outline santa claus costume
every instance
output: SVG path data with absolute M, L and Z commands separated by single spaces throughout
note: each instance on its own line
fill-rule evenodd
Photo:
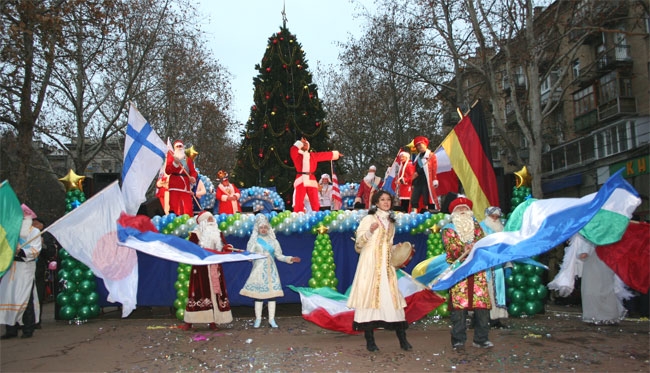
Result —
M 305 211 L 304 201 L 306 196 L 308 197 L 312 211 L 319 211 L 320 207 L 318 187 L 318 183 L 314 173 L 317 167 L 317 163 L 325 161 L 338 160 L 340 155 L 338 151 L 322 152 L 309 152 L 310 143 L 307 140 L 303 139 L 295 142 L 290 149 L 290 155 L 296 169 L 296 178 L 294 182 L 293 209 L 296 212 Z
M 198 266 L 192 265 L 189 282 L 188 301 L 184 316 L 184 323 L 180 328 L 186 330 L 192 329 L 192 323 L 208 323 L 210 328 L 216 330 L 216 324 L 223 324 L 232 322 L 233 318 L 221 264 Z M 215 253 L 232 252 L 232 245 L 227 244 L 211 212 L 204 211 L 197 216 L 198 227 L 190 233 L 189 240 L 197 244 L 206 250 Z
M 413 162 L 415 169 L 412 185 L 411 205 L 413 211 L 417 211 L 418 206 L 425 208 L 431 206 L 440 211 L 436 190 L 438 186 L 437 173 L 437 158 L 433 152 L 428 149 L 429 141 L 425 136 L 417 136 L 414 140 L 414 144 L 419 152 Z M 421 200 L 423 206 L 420 205 Z
M 222 180 L 217 188 L 216 193 L 216 199 L 219 203 L 218 212 L 226 214 L 233 214 L 237 212 L 241 212 L 241 206 L 239 200 L 241 196 L 240 190 L 236 186 L 229 182 L 228 173 L 221 169 L 217 174 L 217 178 Z
M 178 140 L 173 143 L 174 151 L 167 153 L 165 173 L 169 175 L 169 184 L 168 188 L 169 194 L 169 210 L 179 216 L 185 214 L 193 216 L 193 197 L 192 186 L 196 181 L 198 177 L 192 158 L 186 157 L 184 144 Z
M 399 169 L 393 183 L 393 187 L 400 202 L 400 210 L 404 212 L 409 212 L 410 201 L 412 192 L 412 178 L 416 168 L 410 160 L 410 154 L 407 152 L 401 152 L 399 155 L 400 158 Z
M 380 177 L 376 176 L 376 168 L 374 165 L 370 167 L 368 173 L 363 179 L 359 186 L 359 188 L 355 198 L 355 206 L 359 207 L 361 203 L 366 209 L 370 209 L 370 202 L 373 196 L 377 191 L 381 189 L 383 185 L 383 181 Z

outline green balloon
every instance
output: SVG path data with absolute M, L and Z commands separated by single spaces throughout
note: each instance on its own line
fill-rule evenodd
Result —
M 58 294 L 56 298 L 56 303 L 60 305 L 61 306 L 65 306 L 70 304 L 70 297 L 67 293 L 63 292 L 62 292 Z
M 537 297 L 536 299 L 539 300 L 545 300 L 548 294 L 548 290 L 546 286 L 547 285 L 541 284 L 539 285 L 538 285 L 536 289 Z
M 89 306 L 87 305 L 82 305 L 78 310 L 78 311 L 80 318 L 85 319 L 87 319 L 91 317 L 91 310 Z
M 312 277 L 312 278 L 309 279 L 308 284 L 310 288 L 316 288 L 319 286 L 317 286 L 318 284 L 316 279 Z
M 60 249 L 58 254 L 61 259 L 71 258 L 69 257 L 71 257 L 68 251 L 64 249 Z
M 525 302 L 524 305 L 523 312 L 527 315 L 531 316 L 536 314 L 537 313 L 536 310 L 537 307 L 534 301 L 527 301 L 529 302 Z
M 83 278 L 83 270 L 82 270 L 79 268 L 74 268 L 71 273 L 71 280 L 73 281 L 80 282 Z
M 321 281 L 321 285 L 324 287 L 331 287 L 331 280 L 328 278 L 323 278 Z
M 530 264 L 527 264 L 523 266 L 523 270 L 526 275 L 531 275 L 535 273 L 535 271 L 534 266 Z
M 332 287 L 335 288 L 337 287 L 339 282 L 337 278 L 335 277 L 331 279 L 332 283 Z
M 95 281 L 86 280 L 82 280 L 79 285 L 79 290 L 83 293 L 87 294 L 94 291 L 96 287 L 96 285 Z
M 443 302 L 437 309 L 438 311 L 438 315 L 442 317 L 448 317 L 450 314 L 450 312 L 448 308 L 448 304 L 447 302 Z
M 525 293 L 522 290 L 516 289 L 512 292 L 512 303 L 521 304 L 525 303 L 526 297 Z
M 511 274 L 505 278 L 505 283 L 508 287 L 509 288 L 513 287 L 515 284 L 514 285 L 514 280 L 515 276 L 512 274 Z
M 67 294 L 72 294 L 78 291 L 78 287 L 79 287 L 78 283 L 74 281 L 67 281 L 65 284 L 65 291 L 69 293 Z
M 183 307 L 183 301 L 177 298 L 176 301 L 175 299 L 173 305 L 175 309 L 179 309 L 179 308 Z
M 184 310 L 184 308 L 180 308 L 176 310 L 176 318 L 181 321 L 185 320 L 184 319 L 185 308 Z
M 180 289 L 178 290 L 177 291 L 177 298 L 178 298 L 182 299 L 187 298 L 188 294 L 186 290 L 184 289 Z
M 67 305 L 60 308 L 59 313 L 59 317 L 64 320 L 71 320 L 76 316 L 77 312 L 76 308 L 70 305 Z
M 534 266 L 535 270 L 535 274 L 542 277 L 543 273 L 547 270 L 542 267 L 538 266 Z
M 99 305 L 95 303 L 96 304 L 91 304 L 89 305 L 92 317 L 96 317 L 100 314 L 101 310 L 100 306 Z
M 80 306 L 84 304 L 85 298 L 83 294 L 81 292 L 77 291 L 78 292 L 74 292 L 71 297 L 71 304 L 74 306 Z
M 86 295 L 86 304 L 91 305 L 92 305 L 97 303 L 99 299 L 99 296 L 97 292 L 96 291 L 92 291 Z
M 516 274 L 515 276 L 514 274 L 514 279 L 513 283 L 515 287 L 522 288 L 526 283 L 526 278 L 524 275 L 520 274 Z
M 83 278 L 87 280 L 92 280 L 94 283 L 95 277 L 95 276 L 92 270 L 90 269 L 86 269 L 83 274 Z
M 189 278 L 188 277 L 186 273 L 178 273 L 178 275 L 177 280 L 182 282 L 183 281 L 184 281 Z
M 323 277 L 323 272 L 321 271 L 317 271 L 313 273 L 313 277 L 317 280 L 321 280 L 324 276 Z
M 69 271 L 68 271 L 64 269 L 60 269 L 58 272 L 58 276 L 60 280 L 68 280 L 70 279 L 70 275 Z
M 521 316 L 523 310 L 521 305 L 518 303 L 513 303 L 508 307 L 508 311 L 509 315 L 513 317 L 517 317 Z
M 535 312 L 536 314 L 542 312 L 544 309 L 544 304 L 542 301 L 538 300 L 536 300 L 535 302 L 534 300 L 535 308 Z
M 537 293 L 536 288 L 530 287 L 525 290 L 525 297 L 527 301 L 533 301 L 537 299 Z
M 175 291 L 176 289 L 177 291 L 183 288 L 183 282 L 177 280 L 174 284 Z
M 77 268 L 77 263 L 75 259 L 71 257 L 63 259 L 62 258 L 61 265 L 62 269 L 63 269 L 67 270 L 71 272 L 73 269 Z
M 541 277 L 537 275 L 533 275 L 527 278 L 527 284 L 529 287 L 536 288 L 542 283 Z

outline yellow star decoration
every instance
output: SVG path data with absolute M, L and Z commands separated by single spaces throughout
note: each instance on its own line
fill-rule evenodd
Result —
M 329 228 L 328 227 L 324 225 L 320 225 L 316 230 L 319 234 L 324 234 L 328 232 L 329 230 Z
M 528 171 L 526 166 L 523 166 L 522 169 L 514 173 L 516 178 L 516 187 L 529 186 L 531 181 L 531 176 Z
M 434 234 L 436 234 L 440 232 L 440 227 L 436 224 L 433 225 L 433 226 L 428 229 Z
M 57 179 L 63 183 L 66 189 L 66 192 L 76 189 L 83 191 L 82 183 L 86 177 L 77 175 L 71 168 L 65 177 Z
M 194 160 L 195 158 L 199 153 L 195 150 L 193 144 L 191 147 L 185 150 L 186 156 Z

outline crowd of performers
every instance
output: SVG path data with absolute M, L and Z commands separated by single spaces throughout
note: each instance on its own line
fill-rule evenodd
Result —
M 413 349 L 406 337 L 407 323 L 404 310 L 406 302 L 397 285 L 396 270 L 391 261 L 395 231 L 395 211 L 442 210 L 435 190 L 438 186 L 436 156 L 428 148 L 428 139 L 419 135 L 413 141 L 418 153 L 412 161 L 409 152 L 399 153 L 399 169 L 394 180 L 395 197 L 382 189 L 383 180 L 376 175 L 376 167 L 370 167 L 359 188 L 356 200 L 357 208 L 368 208 L 368 213 L 360 222 L 355 234 L 355 247 L 359 260 L 350 290 L 347 306 L 355 310 L 352 329 L 364 332 L 367 351 L 379 351 L 374 338 L 374 330 L 395 330 L 401 348 L 407 351 Z M 193 199 L 206 191 L 200 185 L 192 158 L 186 156 L 184 144 L 176 140 L 165 161 L 165 177 L 157 181 L 165 213 L 195 216 L 197 224 L 188 239 L 211 253 L 245 252 L 263 254 L 265 259 L 255 259 L 249 277 L 239 294 L 254 299 L 255 318 L 253 328 L 261 327 L 263 306 L 266 300 L 268 313 L 268 326 L 278 328 L 275 318 L 276 299 L 284 296 L 275 260 L 291 264 L 301 262 L 300 257 L 285 256 L 266 215 L 260 214 L 256 217 L 253 231 L 245 250 L 237 249 L 227 243 L 212 213 L 203 210 L 194 215 Z M 451 344 L 454 350 L 463 351 L 467 340 L 467 318 L 472 311 L 473 338 L 472 345 L 477 348 L 490 348 L 494 345 L 489 339 L 490 326 L 502 326 L 501 320 L 508 317 L 505 299 L 505 279 L 512 264 L 507 264 L 475 273 L 450 287 L 448 301 L 451 318 Z M 35 262 L 41 248 L 42 239 L 30 240 L 40 233 L 33 225 L 34 212 L 23 204 L 24 218 L 13 266 L 0 280 L 0 323 L 7 325 L 3 339 L 16 337 L 21 326 L 24 338 L 31 337 L 40 317 L 39 298 L 34 286 Z M 623 287 L 622 281 L 594 255 L 594 247 L 578 234 L 573 238 L 565 259 L 563 280 L 569 279 L 571 286 L 563 284 L 559 276 L 550 286 L 561 293 L 573 285 L 573 264 L 581 261 L 583 316 L 583 321 L 597 323 L 616 323 L 624 318 L 626 313 L 620 294 L 614 287 Z M 189 282 L 188 299 L 181 329 L 190 330 L 196 324 L 207 324 L 210 329 L 232 322 L 233 318 L 221 264 L 192 266 Z M 462 262 L 476 242 L 487 235 L 503 231 L 502 212 L 496 205 L 485 209 L 485 220 L 479 223 L 472 212 L 473 202 L 463 195 L 455 195 L 443 212 L 450 213 L 450 220 L 440 231 L 448 265 Z M 343 155 L 338 152 L 310 152 L 309 142 L 303 138 L 292 145 L 291 156 L 297 171 L 294 187 L 294 211 L 306 211 L 305 201 L 314 212 L 331 206 L 331 178 L 325 173 L 318 182 L 314 174 L 318 162 L 335 160 Z M 229 182 L 225 170 L 216 174 L 221 184 L 215 189 L 220 213 L 231 214 L 241 211 L 239 189 Z

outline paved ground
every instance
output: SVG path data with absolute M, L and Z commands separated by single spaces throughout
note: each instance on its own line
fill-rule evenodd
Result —
M 363 336 L 351 336 L 325 330 L 301 319 L 299 305 L 278 305 L 278 329 L 263 328 L 252 329 L 252 308 L 238 308 L 233 311 L 235 322 L 215 332 L 202 325 L 192 331 L 183 331 L 177 328 L 178 323 L 167 308 L 139 308 L 128 319 L 120 319 L 117 309 L 106 309 L 103 317 L 78 325 L 53 319 L 53 303 L 45 305 L 43 327 L 30 339 L 17 338 L 2 341 L 0 347 L 0 371 L 5 372 L 316 372 L 384 372 L 388 371 L 411 372 L 513 372 L 559 371 L 584 372 L 649 372 L 650 334 L 648 319 L 628 319 L 617 326 L 590 326 L 580 322 L 580 309 L 574 306 L 549 306 L 545 314 L 529 318 L 507 320 L 508 329 L 493 329 L 489 335 L 496 347 L 484 350 L 468 346 L 464 354 L 451 351 L 448 320 L 425 319 L 411 325 L 407 335 L 414 349 L 408 352 L 401 350 L 393 332 L 377 331 L 376 338 L 380 351 L 373 353 L 366 351 Z

